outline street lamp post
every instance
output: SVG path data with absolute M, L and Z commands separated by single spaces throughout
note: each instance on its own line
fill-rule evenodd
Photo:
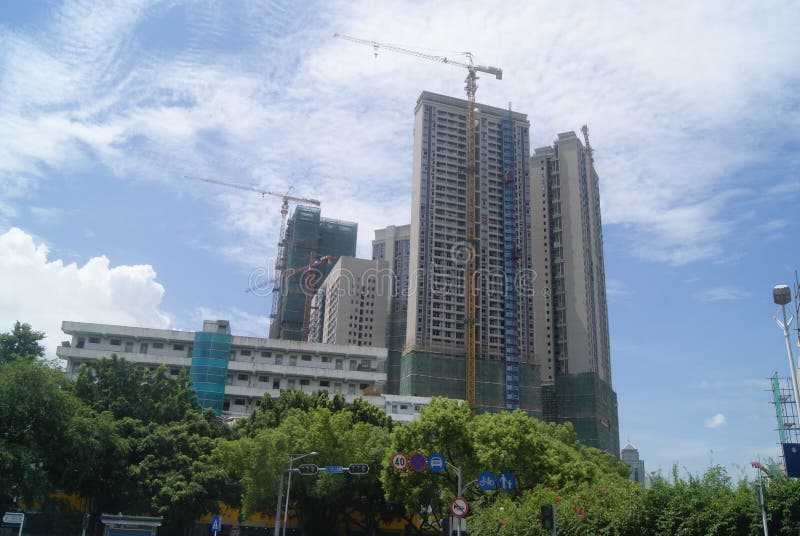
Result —
M 284 536 L 286 535 L 286 527 L 288 516 L 288 511 L 290 496 L 291 482 L 293 463 L 305 457 L 319 455 L 315 450 L 309 453 L 297 455 L 290 455 L 290 459 L 288 473 L 288 480 L 286 497 L 284 511 L 282 534 Z
M 779 285 L 774 287 L 773 292 L 773 298 L 775 303 L 782 307 L 783 323 L 776 318 L 776 322 L 782 330 L 784 334 L 790 371 L 790 375 L 797 412 L 798 417 L 800 417 L 800 393 L 798 392 L 797 379 L 798 370 L 795 365 L 790 340 L 789 327 L 793 319 L 792 317 L 787 320 L 786 310 L 786 306 L 791 300 L 791 291 L 788 285 Z

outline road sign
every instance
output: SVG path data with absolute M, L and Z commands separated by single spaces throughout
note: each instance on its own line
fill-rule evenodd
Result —
M 213 532 L 217 532 L 221 531 L 221 517 L 222 516 L 216 515 L 212 517 L 211 522 L 211 531 Z
M 401 452 L 396 452 L 392 457 L 392 466 L 395 470 L 400 471 L 405 471 L 407 467 L 408 463 L 408 458 Z
M 409 458 L 409 464 L 414 471 L 419 472 L 423 471 L 427 465 L 427 461 L 425 455 L 419 451 L 415 451 Z
M 309 476 L 316 475 L 319 470 L 318 466 L 314 464 L 302 464 L 297 467 L 298 473 L 303 476 Z
M 356 475 L 363 475 L 369 473 L 369 464 L 358 463 L 360 464 L 350 464 L 348 468 L 348 473 Z
M 437 453 L 433 453 L 428 457 L 427 464 L 431 471 L 438 473 L 445 469 L 445 459 L 442 455 Z
M 457 497 L 451 502 L 450 509 L 451 514 L 456 517 L 461 518 L 467 515 L 469 511 L 469 506 L 466 500 L 462 497 Z
M 21 525 L 24 521 L 24 513 L 16 512 L 6 512 L 3 517 L 3 524 L 17 524 Z
M 329 474 L 339 474 L 344 472 L 344 470 L 343 466 L 325 466 L 324 471 Z
M 484 491 L 490 491 L 496 488 L 496 482 L 493 473 L 487 471 L 479 474 L 477 479 L 477 483 L 480 489 Z
M 498 475 L 496 480 L 497 482 L 497 486 L 504 491 L 508 492 L 513 490 L 516 486 L 516 482 L 514 477 L 511 473 L 507 472 L 503 472 Z

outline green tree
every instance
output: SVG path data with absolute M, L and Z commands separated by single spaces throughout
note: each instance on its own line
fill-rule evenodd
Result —
M 772 534 L 800 534 L 800 479 L 781 476 L 769 480 L 766 490 L 769 518 L 769 528 Z
M 7 363 L 22 359 L 26 359 L 30 360 L 43 357 L 46 349 L 38 343 L 45 338 L 44 332 L 34 331 L 29 324 L 17 321 L 14 326 L 12 331 L 0 334 L 0 366 Z

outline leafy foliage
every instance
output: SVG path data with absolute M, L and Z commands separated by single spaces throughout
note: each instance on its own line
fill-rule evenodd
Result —
M 38 342 L 45 338 L 44 332 L 34 331 L 29 324 L 17 321 L 14 326 L 12 332 L 0 334 L 0 366 L 7 363 L 22 359 L 30 360 L 43 357 L 46 349 Z

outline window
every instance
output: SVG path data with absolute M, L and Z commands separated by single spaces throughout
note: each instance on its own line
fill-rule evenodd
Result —
M 152 345 L 153 349 L 163 349 L 164 346 L 163 343 L 159 342 L 154 342 Z
M 241 398 L 237 398 L 235 399 L 234 400 L 234 405 L 243 406 L 245 405 L 245 399 Z
M 237 375 L 237 380 L 242 381 L 248 381 L 248 375 L 246 374 L 241 374 L 241 373 Z
M 78 338 L 77 341 L 76 347 L 79 348 L 84 348 L 85 344 L 85 339 L 83 338 Z
M 282 354 L 276 354 L 275 359 L 275 364 L 277 365 L 281 365 L 283 360 L 282 359 Z
M 272 389 L 278 390 L 279 388 L 280 390 L 280 379 L 273 379 L 272 385 Z
M 342 384 L 340 383 L 335 383 L 334 386 L 334 391 L 338 393 L 341 393 L 342 391 Z
M 357 370 L 358 364 L 357 360 L 350 360 L 349 366 L 350 370 Z
M 173 344 L 173 350 L 176 351 L 184 351 L 185 347 L 185 345 L 183 344 Z
M 369 386 L 370 385 L 366 383 L 362 383 L 358 385 L 360 390 L 364 390 L 368 388 Z
M 260 355 L 262 356 L 260 357 L 271 357 L 271 352 L 269 351 L 261 351 Z
M 264 375 L 259 375 L 258 378 L 258 382 L 263 383 L 269 383 L 269 377 Z
M 371 368 L 370 365 L 370 360 L 368 359 L 362 359 L 361 362 L 361 368 L 365 370 L 369 370 Z
M 330 385 L 330 381 L 328 380 L 320 380 L 319 384 L 321 388 L 324 387 L 329 387 Z
M 187 357 L 192 357 L 193 355 L 193 346 L 189 346 L 187 349 Z
M 337 359 L 335 363 L 335 369 L 338 370 L 342 370 L 343 368 L 343 360 L 341 359 Z
M 126 341 L 124 347 L 124 352 L 133 352 L 133 348 L 134 344 L 133 341 Z
M 321 359 L 322 363 L 330 363 L 332 359 L 331 358 L 330 356 L 322 356 Z
M 120 346 L 121 344 L 121 340 L 119 339 L 110 339 L 110 344 L 114 346 Z
M 355 388 L 355 384 L 348 384 L 348 394 L 353 395 L 354 395 L 356 390 Z
M 223 411 L 229 411 L 230 409 L 230 401 L 229 399 L 225 399 L 223 403 L 223 408 L 222 406 Z
M 408 405 L 406 404 L 401 404 L 400 406 L 400 410 L 406 410 L 408 409 Z
M 295 379 L 288 379 L 287 382 L 287 388 L 291 390 L 291 389 L 295 389 L 295 383 L 296 383 Z
M 293 355 L 292 354 L 289 358 L 289 365 L 292 366 L 296 366 L 297 362 L 297 356 Z
M 233 379 L 233 375 L 231 374 L 227 374 L 226 377 L 226 383 L 228 384 L 232 384 Z
M 310 384 L 310 380 L 308 379 L 301 379 L 300 381 L 300 385 L 303 386 L 309 386 Z
M 248 357 L 252 356 L 252 351 L 250 350 L 240 350 L 240 354 L 243 356 Z
M 99 344 L 100 342 L 100 337 L 89 337 L 88 342 L 92 344 Z
M 302 355 L 301 357 L 302 361 L 310 361 L 312 360 L 312 356 L 310 355 Z
M 170 374 L 174 376 L 180 375 L 179 374 L 180 370 L 176 367 L 172 367 L 171 369 L 170 367 Z

